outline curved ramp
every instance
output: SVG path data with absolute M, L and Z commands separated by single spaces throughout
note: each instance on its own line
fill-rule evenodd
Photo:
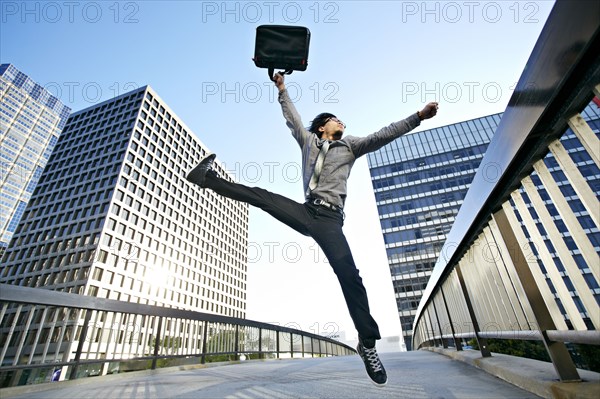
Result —
M 205 398 L 252 399 L 287 398 L 375 398 L 379 399 L 462 398 L 486 399 L 509 398 L 534 398 L 538 397 L 469 365 L 432 352 L 424 351 L 384 353 L 380 356 L 388 371 L 389 381 L 385 387 L 379 388 L 371 383 L 358 356 L 350 356 L 323 358 L 256 361 L 214 367 L 194 368 L 173 368 L 75 380 L 42 385 L 49 389 L 37 392 L 24 392 L 21 387 L 2 390 L 0 396 L 4 399 L 13 398 L 76 399 L 93 398 L 111 399 L 180 398 L 200 399 Z M 41 389 L 43 386 L 31 386 L 30 389 Z

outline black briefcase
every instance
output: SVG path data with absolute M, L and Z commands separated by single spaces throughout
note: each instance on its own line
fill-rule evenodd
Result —
M 310 38 L 310 32 L 308 28 L 296 26 L 272 25 L 262 25 L 257 28 L 256 34 L 255 49 L 253 61 L 257 67 L 268 69 L 269 77 L 273 79 L 273 73 L 275 69 L 283 69 L 281 73 L 291 74 L 294 70 L 301 71 L 307 70 Z

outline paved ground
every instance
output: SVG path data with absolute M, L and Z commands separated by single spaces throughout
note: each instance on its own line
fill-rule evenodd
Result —
M 371 383 L 358 356 L 349 356 L 332 358 L 256 361 L 215 367 L 184 369 L 175 368 L 123 374 L 46 384 L 50 389 L 37 392 L 17 392 L 10 389 L 0 390 L 0 398 L 84 399 L 88 398 L 111 399 L 163 398 L 184 399 L 220 398 L 235 399 L 303 398 L 372 398 L 376 399 L 463 398 L 483 399 L 514 398 L 538 398 L 533 395 L 474 367 L 439 354 L 426 351 L 380 354 L 388 372 L 389 380 L 385 387 L 379 388 Z

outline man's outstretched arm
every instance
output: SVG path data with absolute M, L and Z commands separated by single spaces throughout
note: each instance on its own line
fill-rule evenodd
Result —
M 375 151 L 399 137 L 409 132 L 418 126 L 422 120 L 429 119 L 436 115 L 439 105 L 437 102 L 429 102 L 423 109 L 403 120 L 391 124 L 370 135 L 353 140 L 352 147 L 357 158 L 367 153 Z
M 285 80 L 283 74 L 277 73 L 273 76 L 273 80 L 279 92 L 278 100 L 282 108 L 283 115 L 286 121 L 287 126 L 290 128 L 293 136 L 302 148 L 310 136 L 304 127 L 300 116 L 290 98 L 285 86 Z

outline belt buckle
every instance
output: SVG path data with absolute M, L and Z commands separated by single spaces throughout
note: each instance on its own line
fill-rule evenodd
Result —
M 342 208 L 336 205 L 331 204 L 319 198 L 313 198 L 311 202 L 316 205 L 319 206 L 324 206 L 333 211 L 338 212 L 341 214 L 344 219 L 345 219 L 345 215 Z

